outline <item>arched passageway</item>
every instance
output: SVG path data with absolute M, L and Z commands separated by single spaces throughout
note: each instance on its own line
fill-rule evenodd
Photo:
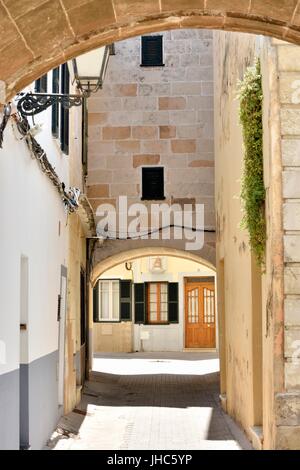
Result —
M 51 0 L 42 2 L 32 1 L 21 2 L 4 0 L 0 7 L 0 102 L 4 103 L 42 74 L 69 59 L 101 45 L 149 32 L 180 28 L 211 28 L 268 35 L 296 43 L 300 42 L 299 22 L 300 14 L 298 2 L 289 0 L 257 1 L 246 0 L 242 2 L 235 0 L 89 0 Z
M 92 272 L 91 279 L 92 285 L 94 285 L 97 279 L 106 271 L 118 265 L 127 261 L 131 261 L 138 258 L 153 256 L 170 256 L 196 262 L 205 266 L 215 271 L 214 263 L 210 259 L 206 259 L 197 254 L 178 249 L 172 247 L 150 246 L 146 246 L 139 248 L 120 251 L 97 262 L 94 267 Z
M 5 1 L 1 5 L 0 36 L 1 40 L 0 59 L 0 102 L 6 102 L 25 86 L 50 69 L 72 57 L 105 44 L 144 33 L 179 28 L 208 28 L 248 32 L 267 35 L 299 44 L 299 10 L 298 3 L 293 1 L 244 2 L 241 7 L 241 2 L 233 0 L 173 1 L 165 0 L 149 1 L 71 1 L 67 0 L 47 1 L 40 5 L 36 1 L 22 3 Z M 270 430 L 271 437 L 265 446 L 284 448 L 298 445 L 297 438 L 290 444 L 290 431 L 295 432 L 293 412 L 289 400 L 298 400 L 297 385 L 285 385 L 284 380 L 288 382 L 289 376 L 288 361 L 284 372 L 283 347 L 284 313 L 283 306 L 283 246 L 281 193 L 282 169 L 280 146 L 280 125 L 278 121 L 280 104 L 277 97 L 271 110 L 274 124 L 271 130 L 272 163 L 270 167 L 270 174 L 272 203 L 270 211 L 272 252 L 267 281 L 267 296 L 266 300 L 268 345 L 270 352 L 266 359 L 271 369 L 275 371 L 276 378 L 267 391 L 271 397 L 270 408 L 266 429 Z M 298 294 L 297 281 L 298 271 L 293 272 L 294 265 L 286 273 L 287 294 L 293 295 Z M 287 262 L 299 262 L 298 255 L 290 252 L 294 245 L 294 240 L 286 239 L 287 252 L 286 257 Z M 280 414 L 273 416 L 273 409 L 289 409 L 287 417 Z M 277 95 L 277 84 L 270 80 L 271 96 Z M 274 64 L 269 63 L 273 77 L 277 76 Z M 295 198 L 294 194 L 287 193 L 290 198 Z M 299 438 L 299 426 L 297 421 L 297 435 Z M 290 392 L 296 389 L 295 398 Z M 270 322 L 275 326 L 270 329 Z

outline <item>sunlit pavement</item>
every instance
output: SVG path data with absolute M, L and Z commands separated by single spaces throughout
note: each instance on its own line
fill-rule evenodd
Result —
M 114 450 L 157 449 L 228 449 L 233 450 L 252 449 L 242 430 L 222 411 L 219 402 L 218 382 L 219 378 L 219 362 L 215 353 L 184 353 L 148 353 L 106 354 L 98 355 L 94 358 L 93 373 L 90 381 L 86 383 L 81 404 L 73 412 L 61 419 L 58 428 L 49 441 L 48 448 L 57 450 L 64 449 L 77 450 L 82 449 L 110 449 Z

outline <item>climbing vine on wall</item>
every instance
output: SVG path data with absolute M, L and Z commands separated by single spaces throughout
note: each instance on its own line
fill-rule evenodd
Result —
M 242 227 L 248 230 L 250 245 L 259 265 L 263 266 L 265 256 L 266 234 L 265 209 L 265 190 L 263 178 L 263 140 L 262 117 L 262 104 L 263 98 L 260 65 L 260 61 L 256 58 L 255 65 L 247 68 L 243 80 L 239 82 L 239 99 L 240 105 L 239 110 L 240 120 L 243 132 L 244 150 L 243 171 L 241 189 L 241 197 L 243 205 L 243 210 Z

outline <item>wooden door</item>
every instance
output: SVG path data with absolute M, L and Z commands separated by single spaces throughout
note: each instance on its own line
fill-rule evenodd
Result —
M 187 281 L 185 284 L 185 348 L 215 348 L 216 343 L 215 334 L 215 297 L 214 282 L 191 282 Z

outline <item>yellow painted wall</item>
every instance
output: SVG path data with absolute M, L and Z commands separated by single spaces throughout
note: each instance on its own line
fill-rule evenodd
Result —
M 243 34 L 214 32 L 215 120 L 216 195 L 217 235 L 218 308 L 219 318 L 221 365 L 221 392 L 228 411 L 243 427 L 257 448 L 276 449 L 276 415 L 274 400 L 277 393 L 283 390 L 283 268 L 281 166 L 280 131 L 279 122 L 280 110 L 278 92 L 277 41 L 266 38 Z M 263 141 L 264 177 L 266 192 L 266 211 L 267 233 L 265 273 L 261 274 L 250 252 L 246 231 L 240 228 L 241 217 L 240 184 L 243 154 L 242 134 L 238 113 L 237 80 L 242 79 L 246 66 L 253 65 L 254 56 L 260 57 L 261 62 L 263 93 Z M 253 427 L 262 424 L 263 440 L 259 439 Z

